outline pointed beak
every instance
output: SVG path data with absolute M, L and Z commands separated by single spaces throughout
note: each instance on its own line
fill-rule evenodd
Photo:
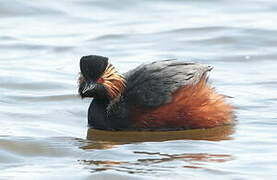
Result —
M 86 82 L 84 89 L 82 90 L 82 94 L 84 94 L 89 91 L 95 88 L 96 84 L 92 82 Z

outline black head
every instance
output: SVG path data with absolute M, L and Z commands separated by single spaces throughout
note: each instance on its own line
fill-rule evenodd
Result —
M 106 57 L 94 55 L 91 55 L 87 56 L 83 56 L 80 60 L 80 68 L 82 75 L 83 73 L 84 78 L 89 79 L 95 81 L 103 74 L 108 64 L 108 58 Z
M 81 71 L 79 79 L 79 93 L 82 98 L 87 97 L 102 98 L 106 98 L 108 97 L 108 93 L 105 87 L 102 83 L 99 82 L 99 80 L 105 71 L 108 65 L 108 58 L 106 57 L 94 55 L 91 55 L 87 56 L 83 56 L 80 60 L 80 69 Z

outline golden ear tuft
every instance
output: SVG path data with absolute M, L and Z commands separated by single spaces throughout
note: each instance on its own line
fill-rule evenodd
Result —
M 123 76 L 116 71 L 114 67 L 110 64 L 109 63 L 105 70 L 102 76 L 102 77 L 104 80 L 104 82 L 102 83 L 107 89 L 111 98 L 115 98 L 116 97 L 123 92 L 123 91 L 126 86 L 126 81 Z

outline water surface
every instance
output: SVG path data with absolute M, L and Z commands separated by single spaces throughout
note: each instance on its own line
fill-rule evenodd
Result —
M 42 1 L 13 0 L 7 1 L 2 0 L 0 8 L 0 170 L 0 179 L 141 179 L 223 179 L 275 179 L 277 175 L 277 114 L 276 110 L 277 100 L 276 90 L 277 86 L 277 49 L 277 2 L 273 0 L 241 0 L 237 1 L 223 0 L 204 1 L 204 0 L 142 1 L 76 0 Z M 86 115 L 90 100 L 81 100 L 77 95 L 77 77 L 80 56 L 94 54 L 110 57 L 111 62 L 123 73 L 143 63 L 161 59 L 175 58 L 186 61 L 194 61 L 215 66 L 209 77 L 218 92 L 234 97 L 228 100 L 236 106 L 237 124 L 231 127 L 223 127 L 207 130 L 197 130 L 181 132 L 146 133 L 130 132 L 104 132 L 87 128 Z

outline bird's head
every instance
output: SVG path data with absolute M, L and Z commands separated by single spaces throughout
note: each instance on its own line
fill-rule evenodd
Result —
M 101 99 L 112 99 L 116 97 L 121 94 L 125 87 L 126 82 L 123 76 L 117 72 L 113 66 L 108 62 L 108 58 L 100 56 L 92 55 L 87 56 L 83 56 L 80 60 L 80 75 L 78 80 L 79 86 L 79 95 L 83 98 L 87 97 L 91 97 Z

